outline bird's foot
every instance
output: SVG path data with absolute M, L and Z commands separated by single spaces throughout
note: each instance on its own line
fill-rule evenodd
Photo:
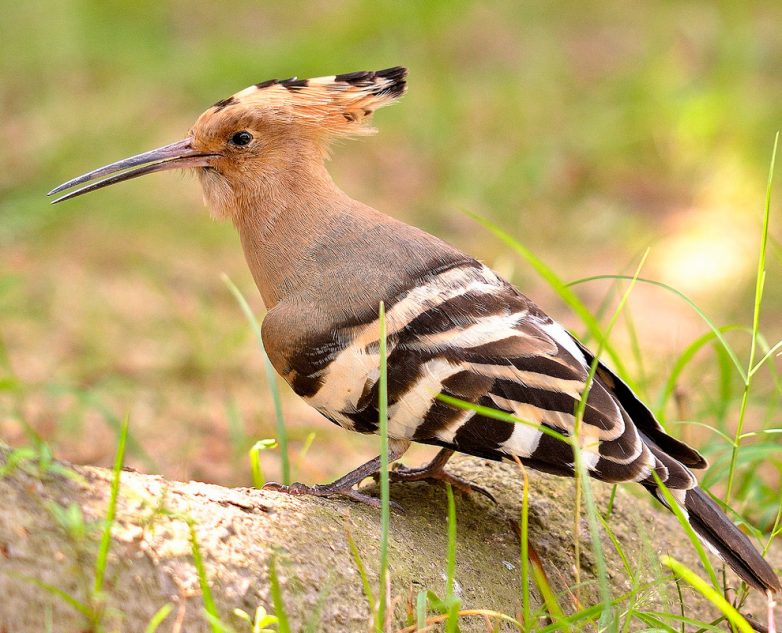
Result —
M 268 482 L 263 487 L 264 490 L 270 490 L 287 494 L 296 495 L 308 495 L 321 497 L 338 496 L 342 496 L 378 509 L 381 508 L 381 499 L 360 492 L 351 486 L 347 486 L 330 484 L 319 484 L 312 486 L 308 486 L 299 482 L 286 485 L 275 482 Z M 390 506 L 401 513 L 402 509 L 395 501 L 390 501 Z
M 489 491 L 484 488 L 446 471 L 442 466 L 431 463 L 422 467 L 412 468 L 397 463 L 389 473 L 390 482 L 405 482 L 424 481 L 429 483 L 442 485 L 449 484 L 455 489 L 464 494 L 478 493 L 497 503 L 496 499 Z

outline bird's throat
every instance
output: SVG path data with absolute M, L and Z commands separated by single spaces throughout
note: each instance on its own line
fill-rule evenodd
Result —
M 325 178 L 316 176 L 310 172 L 306 175 L 293 175 L 278 184 L 267 185 L 252 191 L 240 191 L 230 215 L 239 233 L 247 263 L 268 310 L 282 298 L 297 291 L 303 284 L 312 278 L 312 252 L 320 247 L 328 228 L 335 218 L 344 216 L 353 201 L 335 185 L 324 169 Z

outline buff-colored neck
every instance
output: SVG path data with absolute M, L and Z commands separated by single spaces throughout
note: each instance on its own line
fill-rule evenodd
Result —
M 266 176 L 235 192 L 236 206 L 230 214 L 239 233 L 247 262 L 267 308 L 271 309 L 284 296 L 292 293 L 308 279 L 314 265 L 308 255 L 333 218 L 344 214 L 353 202 L 333 181 L 322 161 L 310 160 L 292 163 L 272 176 Z

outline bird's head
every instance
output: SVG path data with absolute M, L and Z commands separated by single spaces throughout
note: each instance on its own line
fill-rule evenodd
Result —
M 99 168 L 62 184 L 51 191 L 52 195 L 80 185 L 84 185 L 54 200 L 58 202 L 119 182 L 154 172 L 175 169 L 195 169 L 199 176 L 207 203 L 217 214 L 228 214 L 241 198 L 249 193 L 263 193 L 272 181 L 290 170 L 304 170 L 313 161 L 320 163 L 327 151 L 329 141 L 337 137 L 363 135 L 374 131 L 367 121 L 374 111 L 397 100 L 405 92 L 407 71 L 402 66 L 379 71 L 365 71 L 305 80 L 291 79 L 266 81 L 249 87 L 213 105 L 200 116 L 185 139 Z

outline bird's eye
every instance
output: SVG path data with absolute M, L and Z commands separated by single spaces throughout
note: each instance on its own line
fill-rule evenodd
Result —
M 246 146 L 252 141 L 253 137 L 249 132 L 245 131 L 239 131 L 234 134 L 230 139 L 230 143 L 239 146 Z

